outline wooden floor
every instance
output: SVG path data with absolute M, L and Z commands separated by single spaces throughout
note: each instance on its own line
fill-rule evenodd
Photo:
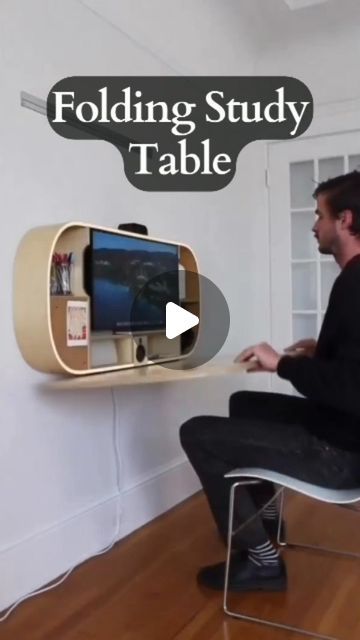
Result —
M 296 634 L 245 623 L 225 616 L 222 611 L 222 595 L 198 587 L 195 578 L 197 568 L 224 558 L 224 550 L 216 534 L 203 495 L 198 494 L 119 543 L 107 554 L 90 560 L 74 571 L 65 583 L 53 591 L 23 603 L 0 628 L 0 640 L 274 640 L 285 640 L 301 638 Z M 289 587 L 286 593 L 264 593 L 233 596 L 233 605 L 252 615 L 263 615 L 283 621 L 290 620 L 318 632 L 349 640 L 360 640 L 360 560 L 332 558 L 327 555 L 288 550 L 284 554 L 289 572 Z M 297 496 L 289 501 L 287 521 L 290 537 L 316 543 L 321 542 L 360 552 L 360 514 L 343 509 L 311 502 Z

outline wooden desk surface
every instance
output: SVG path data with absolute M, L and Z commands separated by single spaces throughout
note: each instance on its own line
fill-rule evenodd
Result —
M 230 361 L 220 363 L 215 361 L 213 364 L 209 363 L 193 369 L 171 369 L 158 365 L 152 365 L 119 371 L 103 373 L 49 380 L 42 385 L 43 388 L 57 390 L 69 390 L 102 388 L 120 386 L 135 386 L 147 384 L 162 383 L 191 380 L 215 376 L 242 374 L 249 369 L 249 364 L 236 364 Z

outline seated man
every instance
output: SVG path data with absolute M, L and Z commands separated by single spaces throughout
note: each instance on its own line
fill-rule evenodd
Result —
M 318 342 L 307 340 L 292 345 L 285 355 L 281 355 L 265 342 L 245 349 L 236 359 L 240 363 L 255 359 L 255 370 L 274 372 L 291 383 L 304 397 L 262 392 L 238 392 L 230 397 L 230 417 L 199 416 L 189 420 L 181 427 L 180 437 L 182 445 L 201 482 L 217 526 L 223 539 L 227 538 L 229 493 L 230 481 L 224 479 L 224 474 L 238 467 L 261 467 L 287 474 L 302 480 L 331 488 L 360 487 L 360 172 L 354 172 L 328 180 L 318 185 L 314 193 L 317 200 L 316 219 L 313 229 L 321 253 L 333 255 L 341 270 L 333 286 Z M 286 571 L 284 563 L 272 541 L 276 528 L 276 510 L 267 507 L 260 518 L 256 511 L 274 495 L 271 484 L 264 483 L 238 489 L 238 498 L 235 507 L 235 527 L 254 515 L 250 524 L 234 536 L 235 551 L 228 588 L 237 591 L 258 589 L 281 590 L 286 588 Z M 200 583 L 215 589 L 224 588 L 224 563 L 202 568 L 198 575 Z

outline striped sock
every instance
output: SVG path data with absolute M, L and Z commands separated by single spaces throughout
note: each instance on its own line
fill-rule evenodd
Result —
M 249 549 L 248 554 L 249 559 L 255 564 L 259 566 L 265 565 L 266 566 L 277 566 L 279 563 L 279 558 L 280 558 L 278 550 L 274 547 L 269 539 L 267 542 L 263 544 Z
M 263 519 L 270 520 L 276 520 L 279 516 L 278 512 L 277 505 L 273 503 L 271 503 L 263 510 L 262 515 Z

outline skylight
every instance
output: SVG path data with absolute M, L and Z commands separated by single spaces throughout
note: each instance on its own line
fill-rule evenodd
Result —
M 284 1 L 288 6 L 291 10 L 295 10 L 323 3 L 328 2 L 328 0 L 284 0 Z

